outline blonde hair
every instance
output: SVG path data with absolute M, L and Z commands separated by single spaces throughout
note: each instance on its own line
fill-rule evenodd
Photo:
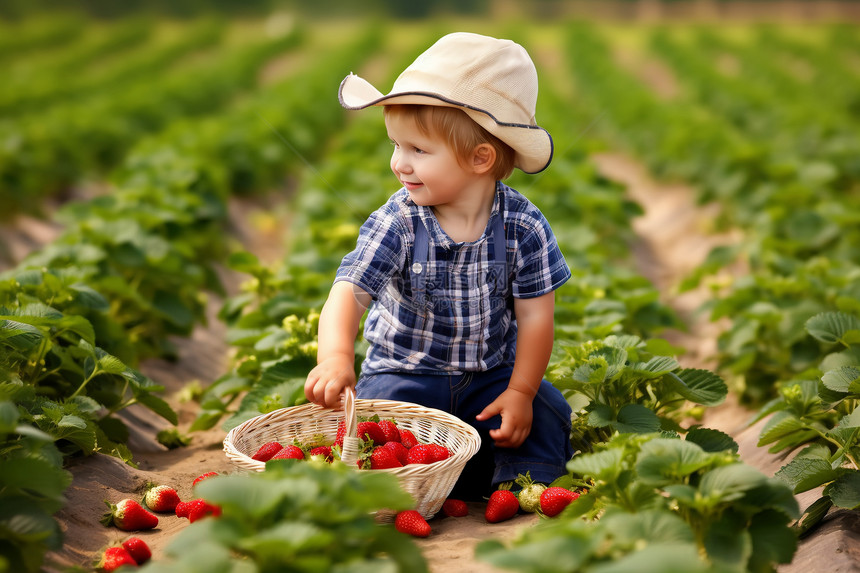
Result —
M 473 120 L 462 110 L 455 107 L 409 104 L 384 105 L 383 115 L 392 114 L 413 119 L 421 134 L 442 137 L 447 141 L 461 165 L 465 165 L 476 147 L 484 143 L 490 144 L 496 150 L 496 159 L 489 173 L 497 180 L 502 180 L 510 176 L 514 168 L 515 152 L 511 147 L 489 132 Z

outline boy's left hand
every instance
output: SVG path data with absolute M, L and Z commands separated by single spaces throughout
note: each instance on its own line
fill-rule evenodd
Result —
M 528 436 L 531 429 L 533 414 L 532 397 L 515 389 L 508 388 L 475 417 L 480 421 L 486 420 L 496 415 L 500 415 L 502 420 L 500 427 L 489 431 L 490 436 L 498 447 L 516 448 L 520 446 Z

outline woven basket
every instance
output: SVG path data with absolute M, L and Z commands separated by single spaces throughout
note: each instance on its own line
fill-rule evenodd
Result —
M 265 443 L 275 441 L 285 444 L 292 443 L 295 438 L 303 443 L 321 435 L 334 442 L 340 420 L 345 418 L 346 428 L 342 457 L 344 463 L 355 466 L 360 442 L 357 436 L 357 417 L 378 415 L 380 419 L 393 418 L 401 429 L 410 429 L 420 443 L 434 443 L 447 447 L 450 452 L 449 458 L 432 464 L 412 464 L 399 468 L 361 471 L 382 471 L 392 473 L 398 477 L 402 486 L 416 501 L 416 510 L 428 520 L 437 513 L 454 486 L 467 461 L 479 450 L 481 440 L 476 430 L 453 415 L 437 410 L 402 401 L 357 399 L 350 388 L 344 395 L 344 410 L 333 410 L 310 404 L 280 409 L 251 419 L 232 429 L 223 441 L 225 454 L 234 464 L 243 469 L 261 471 L 265 470 L 265 463 L 251 459 L 252 455 Z M 396 512 L 381 509 L 375 516 L 381 521 L 392 521 Z

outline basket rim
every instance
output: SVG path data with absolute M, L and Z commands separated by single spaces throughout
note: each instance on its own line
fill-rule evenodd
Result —
M 466 447 L 454 452 L 446 459 L 431 465 L 443 472 L 450 467 L 465 463 L 479 450 L 481 443 L 480 435 L 475 428 L 454 415 L 444 411 L 409 402 L 383 399 L 355 399 L 355 412 L 379 414 L 376 410 L 391 411 L 395 418 L 397 410 L 402 410 L 407 417 L 419 417 L 422 411 L 434 417 L 441 418 L 443 423 L 454 427 L 466 436 Z M 228 431 L 223 441 L 223 448 L 226 455 L 235 463 L 246 469 L 264 470 L 266 463 L 252 459 L 250 455 L 240 452 L 234 443 L 239 435 L 257 426 L 265 424 L 272 418 L 284 416 L 287 412 L 291 414 L 311 416 L 315 414 L 342 412 L 346 414 L 343 408 L 339 409 L 327 408 L 311 403 L 282 408 L 250 418 Z M 397 475 L 407 470 L 414 469 L 415 464 L 412 465 L 375 471 L 383 471 Z

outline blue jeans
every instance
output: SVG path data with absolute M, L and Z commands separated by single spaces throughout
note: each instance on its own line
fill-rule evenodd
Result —
M 571 419 L 571 408 L 560 391 L 544 379 L 533 402 L 533 419 L 531 431 L 524 443 L 516 448 L 497 447 L 489 435 L 489 430 L 499 428 L 502 419 L 498 415 L 486 421 L 477 421 L 474 417 L 507 388 L 512 371 L 512 367 L 504 366 L 482 372 L 469 372 L 457 375 L 441 374 L 417 374 L 394 372 L 360 376 L 356 386 L 356 397 L 361 398 L 386 399 L 409 402 L 451 413 L 476 428 L 482 440 L 481 449 L 467 464 L 451 495 L 455 497 L 478 500 L 486 496 L 501 482 L 512 481 L 528 471 L 534 481 L 548 483 L 566 473 L 566 464 L 573 454 L 570 441 Z

